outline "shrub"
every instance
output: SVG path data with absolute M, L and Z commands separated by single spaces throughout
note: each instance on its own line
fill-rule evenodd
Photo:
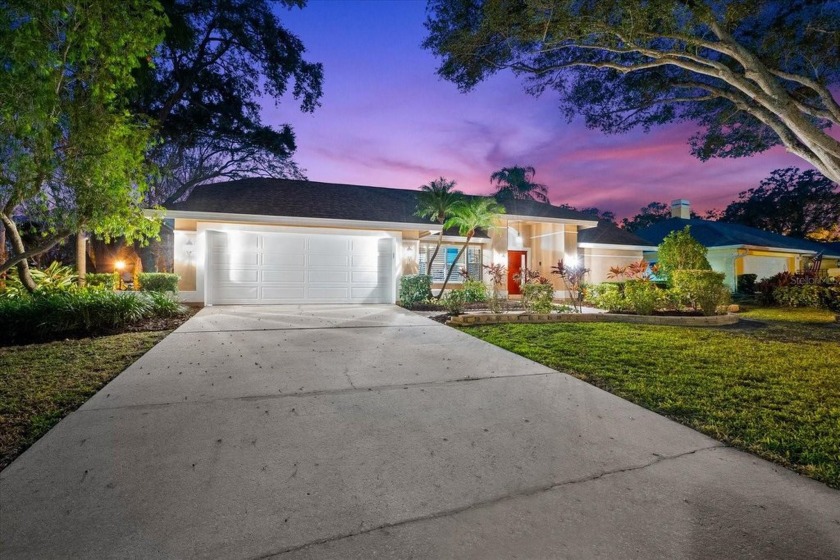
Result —
M 152 316 L 164 318 L 180 316 L 186 313 L 186 308 L 176 300 L 172 293 L 148 292 L 145 296 L 149 299 L 150 311 Z
M 88 273 L 85 277 L 86 286 L 93 288 L 103 288 L 108 290 L 112 290 L 116 289 L 118 282 L 118 278 L 117 273 Z
M 742 274 L 737 276 L 736 285 L 736 291 L 741 294 L 754 294 L 756 290 L 756 286 L 757 274 Z
M 522 300 L 524 308 L 530 313 L 538 313 L 543 314 L 552 312 L 553 304 L 554 289 L 551 284 L 535 283 L 528 283 L 523 286 L 522 293 Z
M 488 298 L 486 285 L 483 282 L 475 280 L 465 280 L 463 285 L 464 297 L 466 303 L 486 302 Z
M 819 307 L 826 308 L 833 311 L 840 311 L 840 286 L 834 285 L 821 285 L 805 284 L 803 285 L 792 285 L 776 287 L 773 291 L 773 296 L 774 302 L 780 305 L 792 307 Z
M 443 295 L 441 298 L 441 303 L 446 309 L 450 313 L 454 315 L 460 314 L 463 310 L 465 299 L 465 292 L 462 290 L 451 290 Z
M 402 304 L 407 307 L 431 299 L 432 295 L 431 289 L 432 279 L 431 275 L 406 275 L 401 277 L 399 299 Z
M 729 293 L 724 284 L 725 274 L 706 270 L 676 270 L 673 275 L 673 289 L 678 294 L 694 309 L 700 309 L 704 315 L 714 315 L 718 307 L 728 302 Z
M 640 315 L 651 315 L 656 309 L 660 307 L 662 300 L 662 290 L 653 283 L 647 280 L 629 280 L 625 283 L 624 290 L 624 294 L 627 305 L 631 310 Z
M 628 305 L 622 292 L 620 284 L 615 283 L 603 283 L 593 286 L 587 289 L 587 301 L 598 308 L 605 309 L 612 312 L 618 312 L 626 309 Z
M 151 317 L 167 317 L 182 313 L 186 310 L 166 294 L 152 293 L 117 292 L 93 288 L 57 293 L 37 293 L 31 296 L 11 299 L 6 298 L 0 299 L 0 324 L 4 324 L 4 342 L 11 344 L 63 338 L 69 336 L 92 335 L 124 328 L 129 325 Z
M 59 293 L 77 289 L 77 275 L 72 267 L 62 265 L 54 260 L 46 269 L 30 269 L 31 276 L 37 287 L 36 292 L 43 294 Z M 12 298 L 28 296 L 29 292 L 24 287 L 16 271 L 10 271 L 5 282 L 5 288 L 2 295 L 8 298 Z
M 179 276 L 171 273 L 141 273 L 136 276 L 139 283 L 139 290 L 149 292 L 169 292 L 178 293 L 178 286 Z
M 673 231 L 665 237 L 657 249 L 658 261 L 658 274 L 670 283 L 672 275 L 676 270 L 712 270 L 706 256 L 708 251 L 705 247 L 692 237 L 690 233 L 690 227 L 686 226 L 683 230 Z

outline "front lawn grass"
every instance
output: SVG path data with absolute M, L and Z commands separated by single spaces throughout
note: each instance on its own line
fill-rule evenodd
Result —
M 0 348 L 0 469 L 4 468 L 65 416 L 80 406 L 102 387 L 167 335 L 169 331 L 133 332 L 101 337 L 59 341 L 50 343 Z
M 741 315 L 748 320 L 727 328 L 671 327 L 610 323 L 507 324 L 464 328 L 465 332 L 553 368 L 565 372 L 732 445 L 781 464 L 840 489 L 840 330 L 832 313 L 811 309 L 755 309 Z

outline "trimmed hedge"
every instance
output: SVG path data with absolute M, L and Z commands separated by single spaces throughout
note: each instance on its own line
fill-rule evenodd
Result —
M 118 282 L 118 277 L 117 273 L 89 273 L 85 275 L 85 284 L 89 287 L 99 287 L 110 290 L 116 289 Z
M 119 330 L 146 319 L 181 315 L 186 309 L 166 294 L 152 293 L 117 292 L 99 289 L 83 289 L 70 292 L 39 294 L 18 298 L 0 298 L 0 322 L 4 327 L 4 344 L 17 344 L 58 339 L 74 336 L 87 336 Z
M 178 289 L 179 275 L 170 273 L 140 273 L 138 276 L 139 287 L 140 291 L 153 292 L 170 292 L 177 293 Z
M 836 312 L 840 312 L 840 285 L 816 285 L 807 284 L 803 285 L 797 285 L 781 286 L 774 289 L 772 293 L 773 299 L 777 304 L 790 307 L 804 307 L 825 308 Z

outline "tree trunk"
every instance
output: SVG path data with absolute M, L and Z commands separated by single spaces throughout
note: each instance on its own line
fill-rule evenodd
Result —
M 76 267 L 78 278 L 78 285 L 84 288 L 86 279 L 86 268 L 87 254 L 86 250 L 87 242 L 87 238 L 84 231 L 79 231 L 76 235 Z
M 0 220 L 2 220 L 5 232 L 11 242 L 12 248 L 12 259 L 17 255 L 21 255 L 26 252 L 22 239 L 13 220 L 7 214 L 0 214 Z M 16 265 L 21 282 L 27 291 L 32 293 L 36 290 L 37 286 L 32 277 L 29 268 L 26 258 L 19 260 Z
M 442 287 L 439 293 L 436 298 L 439 300 L 442 296 L 451 276 L 454 269 L 454 267 L 450 268 L 446 276 Z M 465 251 L 472 237 L 473 236 L 468 236 L 464 244 L 456 256 L 453 265 L 457 264 L 461 257 Z
M 443 233 L 443 229 L 441 229 L 440 233 L 439 233 L 436 246 L 432 256 L 430 260 L 428 261 L 426 275 L 431 276 L 432 267 L 433 263 L 439 252 L 442 242 Z

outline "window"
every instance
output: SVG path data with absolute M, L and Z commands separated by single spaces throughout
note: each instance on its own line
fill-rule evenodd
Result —
M 442 283 L 450 269 L 454 269 L 450 278 L 449 283 L 462 283 L 464 279 L 459 272 L 462 268 L 467 270 L 470 278 L 480 280 L 482 276 L 482 248 L 477 245 L 469 245 L 466 251 L 455 261 L 463 245 L 452 245 L 442 244 L 439 251 L 432 264 L 431 273 L 433 282 Z M 434 253 L 436 244 L 432 243 L 421 243 L 418 259 L 418 266 L 421 273 L 425 273 L 427 264 Z

